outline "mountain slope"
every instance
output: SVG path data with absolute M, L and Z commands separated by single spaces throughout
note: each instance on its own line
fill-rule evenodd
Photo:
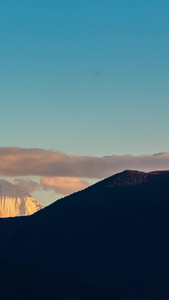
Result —
M 26 264 L 30 264 L 61 276 L 80 281 L 96 289 L 111 295 L 113 299 L 128 299 L 132 300 L 151 299 L 169 299 L 169 293 L 169 192 L 169 171 L 146 173 L 135 171 L 125 171 L 102 181 L 80 192 L 71 195 L 60 200 L 31 216 L 25 218 L 0 220 L 0 252 L 1 258 Z
M 12 184 L 5 180 L 0 180 L 0 217 L 8 217 L 21 216 L 30 215 L 43 208 L 43 206 L 39 203 L 29 194 L 24 191 L 21 190 L 16 186 Z
M 8 261 L 0 261 L 0 283 L 1 281 L 0 299 L 5 300 L 38 300 L 36 299 L 44 300 L 48 299 L 49 300 L 57 299 L 58 300 L 94 300 L 92 299 L 100 300 L 104 299 L 109 300 L 113 300 L 105 294 L 97 291 L 89 286 L 77 281 L 70 280 L 66 278 L 61 278 L 54 274 L 35 267 L 29 266 L 23 264 L 7 262 Z

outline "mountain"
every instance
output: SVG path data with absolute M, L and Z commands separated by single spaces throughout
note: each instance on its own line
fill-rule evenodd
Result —
M 169 171 L 154 172 L 148 173 L 128 170 L 110 177 L 82 191 L 78 192 L 59 200 L 33 215 L 26 217 L 0 219 L 0 256 L 2 261 L 8 264 L 23 265 L 25 270 L 31 268 L 47 273 L 62 279 L 63 286 L 68 282 L 68 290 L 72 288 L 74 295 L 79 292 L 79 299 L 83 299 L 141 300 L 148 299 L 169 300 L 169 178 Z M 90 288 L 97 296 L 89 292 L 84 296 L 84 286 Z M 61 299 L 75 299 L 73 295 L 69 297 L 62 293 Z M 19 285 L 23 283 L 24 272 L 20 277 Z M 29 289 L 33 290 L 30 279 Z M 57 287 L 53 295 L 57 295 Z M 50 295 L 50 289 L 46 288 Z M 73 286 L 71 282 L 77 283 Z
M 30 215 L 34 213 L 43 208 L 43 206 L 39 203 L 29 194 L 22 190 L 21 190 L 16 186 L 12 184 L 5 180 L 0 179 L 0 217 L 6 217 L 23 216 Z
M 101 300 L 112 300 L 112 298 L 103 293 L 99 292 L 98 291 L 83 283 L 65 278 L 59 277 L 53 273 L 42 270 L 43 269 L 33 267 L 18 263 L 0 261 L 0 278 L 1 282 L 0 299 L 3 300 L 31 300 L 29 299 L 38 300 L 36 299 L 44 300 L 48 299 L 49 300 L 94 300 L 92 299 Z

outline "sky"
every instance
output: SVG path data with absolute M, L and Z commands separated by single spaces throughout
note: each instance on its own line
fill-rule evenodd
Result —
M 169 0 L 103 0 L 33 0 L 0 0 L 0 124 L 1 132 L 0 155 L 3 163 L 0 169 L 0 176 L 26 188 L 43 204 L 47 205 L 60 197 L 87 186 L 92 183 L 126 168 L 147 171 L 158 169 L 169 169 L 169 142 L 168 138 L 169 126 L 168 118 L 169 114 L 169 5 Z

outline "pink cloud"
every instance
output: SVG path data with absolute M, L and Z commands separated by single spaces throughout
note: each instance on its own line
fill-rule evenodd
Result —
M 80 190 L 84 189 L 89 186 L 89 183 L 87 181 L 72 177 L 42 177 L 40 181 L 40 183 L 41 187 L 45 190 L 53 189 L 56 193 L 67 195 Z
M 29 193 L 33 193 L 34 191 L 41 190 L 53 190 L 57 195 L 57 193 L 65 195 L 67 195 L 83 189 L 84 189 L 90 185 L 86 180 L 82 180 L 78 178 L 70 177 L 41 177 L 40 179 L 40 183 L 28 178 L 15 178 L 11 183 L 17 186 L 21 189 Z
M 167 152 L 157 154 L 153 155 L 133 156 L 128 155 L 120 156 L 115 155 L 104 157 L 81 156 L 69 155 L 62 153 L 49 150 L 39 149 L 27 149 L 12 147 L 0 147 L 0 175 L 9 177 L 20 176 L 60 177 L 67 177 L 98 178 L 103 178 L 122 171 L 126 169 L 133 169 L 142 171 L 165 170 L 169 169 L 169 153 Z

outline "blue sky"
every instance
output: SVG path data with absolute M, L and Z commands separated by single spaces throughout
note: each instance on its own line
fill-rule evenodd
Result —
M 145 0 L 121 0 L 117 1 L 109 0 L 65 0 L 59 1 L 45 0 L 0 0 L 0 112 L 1 146 L 13 147 L 50 149 L 73 155 L 85 156 L 126 155 L 135 155 L 150 154 L 169 151 L 168 137 L 169 127 L 168 117 L 169 107 L 169 1 Z

